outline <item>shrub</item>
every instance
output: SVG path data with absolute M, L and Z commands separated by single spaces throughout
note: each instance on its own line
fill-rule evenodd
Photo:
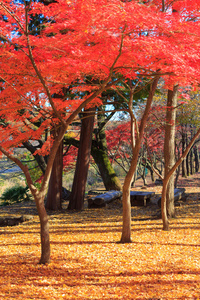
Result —
M 31 200 L 31 197 L 28 186 L 25 187 L 17 185 L 18 186 L 15 186 L 8 188 L 5 190 L 0 198 L 1 202 L 1 205 L 8 205 L 25 201 L 27 201 Z

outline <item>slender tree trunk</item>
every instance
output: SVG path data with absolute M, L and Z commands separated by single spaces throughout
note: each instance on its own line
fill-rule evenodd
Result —
M 123 194 L 122 198 L 123 208 L 123 223 L 122 234 L 120 242 L 123 243 L 131 243 L 131 208 L 130 195 L 130 191 L 132 179 L 133 178 L 131 168 L 130 169 L 127 175 L 126 176 L 123 187 Z M 132 168 L 134 169 L 134 164 Z M 137 166 L 137 161 L 136 164 Z
M 150 165 L 148 165 L 148 169 L 150 172 L 152 184 L 153 183 L 155 182 L 155 176 L 153 171 Z
M 186 157 L 186 173 L 188 177 L 190 175 L 189 160 L 189 152 L 188 155 Z M 186 136 L 185 134 L 186 140 L 186 149 L 188 145 L 188 139 L 187 128 L 187 124 L 186 126 Z
M 174 188 L 178 187 L 177 186 L 178 180 L 180 173 L 181 168 L 180 164 L 178 168 L 177 168 L 174 182 Z M 179 160 L 180 156 L 180 150 L 178 146 L 176 146 L 176 147 L 178 154 L 176 160 L 177 162 Z
M 182 141 L 181 139 L 182 145 L 182 154 L 184 153 L 186 146 L 186 135 L 183 128 L 183 124 L 182 126 Z M 187 175 L 186 160 L 183 160 L 182 165 L 182 177 L 185 177 L 186 179 Z
M 165 177 L 167 173 L 168 175 L 169 170 L 171 169 L 175 162 L 175 130 L 176 114 L 177 98 L 178 86 L 174 86 L 173 92 L 172 90 L 168 90 L 167 105 L 166 120 L 165 133 L 164 150 L 165 172 Z M 166 187 L 166 201 L 167 213 L 168 217 L 174 217 L 175 213 L 174 202 L 174 174 L 172 174 Z
M 40 221 L 40 228 L 41 246 L 41 254 L 40 263 L 43 264 L 48 264 L 50 261 L 50 246 L 49 227 L 49 222 L 48 217 L 44 204 L 44 197 L 42 196 L 35 196 L 35 200 L 37 208 Z
M 25 175 L 27 182 L 27 183 L 34 198 L 36 205 L 40 221 L 40 227 L 41 249 L 41 254 L 40 263 L 43 264 L 48 264 L 50 261 L 50 248 L 49 227 L 49 222 L 47 213 L 44 204 L 44 197 L 46 189 L 45 186 L 47 185 L 48 179 L 47 173 L 44 175 L 46 175 L 44 181 L 43 179 L 42 191 L 40 191 L 34 186 L 27 166 L 23 165 L 21 161 L 17 158 L 12 155 L 3 148 L 0 145 L 0 151 L 4 154 L 21 168 Z M 47 168 L 50 172 L 52 166 L 50 165 L 53 160 L 53 157 L 51 156 L 50 162 Z
M 140 125 L 136 134 L 136 138 L 133 131 L 131 131 L 131 139 L 133 152 L 130 169 L 129 170 L 125 178 L 123 188 L 123 195 L 122 199 L 123 207 L 123 225 L 122 230 L 121 241 L 119 242 L 126 243 L 130 243 L 131 241 L 131 214 L 130 193 L 131 183 L 133 179 L 133 177 L 137 167 L 137 163 L 140 149 L 142 140 L 144 134 L 144 130 L 146 125 L 147 119 L 150 111 L 153 98 L 154 95 L 156 90 L 159 78 L 155 78 L 150 88 L 150 89 L 149 95 L 146 102 L 146 106 L 141 120 Z M 132 104 L 133 94 L 130 95 L 129 106 L 129 111 L 131 118 L 131 123 L 135 122 L 135 119 L 132 110 Z
M 193 153 L 193 149 L 191 149 L 189 155 L 189 159 L 190 163 L 189 161 L 190 169 L 190 174 L 193 175 L 194 173 L 194 161 L 193 157 L 194 159 Z
M 167 190 L 168 180 L 163 180 L 162 194 L 161 199 L 161 210 L 163 225 L 163 230 L 168 231 L 169 229 L 169 223 L 167 213 L 167 208 L 166 203 L 167 205 L 167 200 L 166 196 L 167 194 Z
M 81 210 L 83 209 L 85 193 L 85 188 L 87 179 L 89 164 L 90 155 L 91 151 L 92 137 L 94 121 L 94 118 L 95 108 L 93 109 L 87 110 L 86 109 L 83 117 L 81 126 L 80 143 L 77 160 L 76 167 L 73 184 L 68 209 L 71 210 L 75 209 L 76 210 Z
M 194 147 L 194 155 L 195 159 L 194 157 L 195 163 L 195 172 L 197 173 L 199 170 L 199 158 L 198 149 L 196 145 Z

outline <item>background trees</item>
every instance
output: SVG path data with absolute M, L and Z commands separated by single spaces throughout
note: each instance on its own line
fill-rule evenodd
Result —
M 199 16 L 199 3 L 192 4 L 188 1 L 184 2 L 177 1 L 175 9 L 179 12 L 172 15 L 172 8 L 164 3 L 161 8 L 157 2 L 142 3 L 136 1 L 124 2 L 117 0 L 87 1 L 67 1 L 61 0 L 48 5 L 37 2 L 9 2 L 5 0 L 0 2 L 1 50 L 1 91 L 0 95 L 1 107 L 1 118 L 5 120 L 7 126 L 1 126 L 1 140 L 0 150 L 21 167 L 25 174 L 30 189 L 35 199 L 41 221 L 42 263 L 48 262 L 50 258 L 48 219 L 43 202 L 57 151 L 69 126 L 73 121 L 89 104 L 91 108 L 102 104 L 102 92 L 112 89 L 117 93 L 121 95 L 130 112 L 133 155 L 130 169 L 125 180 L 123 190 L 124 219 L 122 242 L 130 241 L 130 203 L 129 198 L 130 186 L 135 170 L 146 123 L 159 78 L 163 76 L 167 88 L 171 88 L 175 83 L 184 86 L 191 84 L 197 84 L 199 79 L 199 72 L 196 67 L 199 63 L 198 37 L 199 27 L 198 19 L 193 22 L 187 22 L 192 18 Z M 48 129 L 49 134 L 41 149 L 33 154 L 49 155 L 45 172 L 40 189 L 36 187 L 26 166 L 13 156 L 11 149 L 31 139 L 41 139 Z M 146 79 L 150 89 L 145 104 L 144 112 L 139 124 L 133 110 L 133 100 L 134 94 L 144 88 L 142 84 Z M 43 15 L 45 20 L 40 27 L 38 36 L 36 30 L 32 35 L 31 18 L 36 15 Z M 63 92 L 63 88 L 68 89 L 72 87 L 73 98 Z M 39 127 L 35 127 L 34 123 L 43 120 Z M 88 77 L 93 79 L 86 82 Z M 33 117 L 32 111 L 36 111 Z

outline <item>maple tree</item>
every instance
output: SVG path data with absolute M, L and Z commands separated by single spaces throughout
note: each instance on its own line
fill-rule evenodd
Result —
M 190 83 L 197 84 L 199 79 L 199 72 L 196 67 L 199 63 L 198 40 L 199 22 L 188 22 L 189 17 L 199 17 L 199 0 L 193 4 L 189 1 L 178 1 L 174 2 L 179 6 L 179 14 L 171 15 L 169 7 L 164 15 L 156 0 L 142 5 L 139 1 L 124 2 L 117 0 L 100 0 L 70 1 L 60 0 L 47 6 L 41 3 L 29 1 L 22 4 L 5 0 L 0 2 L 0 8 L 1 68 L 0 77 L 2 81 L 0 97 L 1 105 L 1 118 L 6 120 L 6 126 L 1 126 L 1 133 L 2 141 L 0 147 L 1 151 L 20 166 L 26 175 L 27 182 L 36 202 L 41 224 L 41 242 L 42 246 L 41 263 L 47 263 L 50 259 L 49 226 L 48 219 L 43 202 L 56 153 L 66 131 L 69 125 L 82 109 L 99 105 L 103 102 L 99 97 L 102 92 L 112 86 L 115 90 L 116 81 L 129 78 L 141 80 L 148 77 L 151 88 L 146 103 L 146 108 L 136 135 L 131 144 L 135 144 L 134 157 L 123 186 L 123 203 L 124 209 L 122 242 L 130 241 L 130 184 L 134 173 L 146 122 L 159 77 L 163 75 L 169 75 L 164 79 L 168 85 L 175 81 L 184 85 Z M 33 183 L 27 168 L 9 150 L 25 141 L 40 138 L 48 127 L 59 129 L 59 133 L 54 138 L 50 135 L 39 153 L 44 154 L 49 153 L 48 162 L 40 191 L 35 187 Z M 32 35 L 29 28 L 30 16 L 45 15 L 47 21 L 39 35 Z M 74 92 L 81 91 L 85 93 L 83 97 L 65 98 L 62 92 L 63 86 L 69 86 L 74 85 Z M 132 112 L 132 99 L 134 92 L 134 87 L 130 86 L 129 110 L 133 124 L 137 127 L 137 123 Z M 46 118 L 39 128 L 34 128 L 34 122 L 40 119 L 44 114 Z M 92 76 L 93 82 L 85 84 L 85 76 Z M 38 111 L 35 117 L 30 112 L 34 110 Z M 55 93 L 62 96 L 53 99 Z
M 93 92 L 84 99 L 65 102 L 64 104 L 58 98 L 56 104 L 52 97 L 53 93 L 60 89 L 63 80 L 67 85 L 78 78 L 83 71 L 82 78 L 85 74 L 82 69 L 81 60 L 79 60 L 80 65 L 80 69 L 75 72 L 75 77 L 72 76 L 75 70 L 71 70 L 71 75 L 67 71 L 62 79 L 57 74 L 57 55 L 61 50 L 50 54 L 49 48 L 44 47 L 40 40 L 37 45 L 33 45 L 36 37 L 30 36 L 28 29 L 29 11 L 44 13 L 45 8 L 38 3 L 26 3 L 22 6 L 17 4 L 7 3 L 6 1 L 0 3 L 1 11 L 3 17 L 1 21 L 2 32 L 1 37 L 5 43 L 2 46 L 3 50 L 4 68 L 2 68 L 2 87 L 1 100 L 7 98 L 7 104 L 9 104 L 9 99 L 13 103 L 14 92 L 16 99 L 14 110 L 9 115 L 9 125 L 2 127 L 2 132 L 5 131 L 3 143 L 1 145 L 1 151 L 20 166 L 24 172 L 30 189 L 35 199 L 38 210 L 41 223 L 41 240 L 42 246 L 41 263 L 45 263 L 49 262 L 50 256 L 49 229 L 48 220 L 43 201 L 55 156 L 60 143 L 68 126 L 74 118 L 84 107 L 101 93 L 109 82 L 115 65 L 120 55 L 119 50 L 107 74 L 103 74 L 104 82 Z M 46 128 L 51 125 L 51 121 L 54 126 L 60 126 L 59 134 L 56 137 L 50 151 L 47 166 L 43 180 L 41 189 L 37 190 L 32 181 L 26 166 L 25 166 L 6 149 L 15 146 L 25 140 L 29 139 L 33 136 L 35 138 L 41 136 Z M 43 113 L 49 114 L 50 118 L 45 120 L 41 126 L 37 129 L 31 126 L 31 117 L 30 108 L 43 108 Z M 46 69 L 47 74 L 44 78 L 45 70 L 44 57 L 48 63 L 49 53 L 52 57 L 53 65 L 53 73 L 49 81 L 48 70 Z M 15 31 L 15 25 L 19 26 L 18 31 L 20 36 L 10 38 L 10 33 Z M 58 110 L 63 111 L 63 106 L 68 112 L 65 120 Z M 86 54 L 89 49 L 86 36 L 82 43 L 86 47 Z M 25 83 L 29 75 L 31 79 L 31 86 Z M 46 144 L 42 151 L 48 150 L 50 144 Z M 34 121 L 42 116 L 41 109 Z M 47 50 L 41 52 L 40 61 L 38 50 L 40 49 Z M 2 117 L 8 108 L 4 108 L 1 112 Z M 18 66 L 17 74 L 14 73 L 16 63 Z M 8 62 L 10 65 L 10 73 L 8 73 L 7 68 Z M 45 36 L 48 42 L 48 29 L 44 36 Z M 50 16 L 54 15 L 55 11 L 50 10 Z M 79 41 L 80 35 L 76 35 L 76 42 Z M 58 14 L 61 19 L 62 12 L 63 8 Z M 68 10 L 73 9 L 66 3 Z M 12 80 L 15 74 L 17 80 Z M 81 32 L 85 32 L 85 28 L 82 28 Z M 77 43 L 74 49 L 79 48 Z M 5 18 L 9 25 L 5 24 Z M 52 80 L 58 80 L 57 84 Z M 87 28 L 91 29 L 89 23 Z M 58 6 L 58 11 L 62 6 Z M 76 52 L 75 57 L 79 57 Z M 23 113 L 19 112 L 23 108 Z M 31 5 L 36 5 L 32 8 L 31 9 Z M 59 26 L 63 27 L 62 22 Z M 79 24 L 80 19 L 76 21 Z M 48 100 L 49 104 L 45 105 Z M 91 73 L 91 69 L 87 70 Z M 69 108 L 73 105 L 73 109 Z M 9 139 L 12 135 L 12 140 Z

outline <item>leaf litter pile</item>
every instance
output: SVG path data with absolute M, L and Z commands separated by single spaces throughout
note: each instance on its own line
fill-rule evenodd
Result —
M 33 215 L 33 219 L 17 226 L 0 228 L 0 274 L 1 278 L 0 299 L 127 299 L 200 299 L 200 255 L 199 251 L 200 243 L 200 188 L 185 188 L 188 196 L 186 201 L 176 208 L 176 217 L 170 221 L 170 232 L 162 231 L 162 223 L 160 219 L 155 217 L 159 215 L 159 208 L 153 203 L 146 207 L 132 207 L 132 243 L 126 244 L 117 243 L 121 238 L 122 216 L 121 201 L 116 201 L 104 208 L 98 209 L 86 209 L 81 212 L 69 212 L 64 209 L 61 213 L 50 214 L 51 260 L 50 265 L 39 265 L 40 249 L 39 222 L 34 204 L 30 203 L 17 204 L 11 207 L 1 207 L 0 216 L 12 214 L 25 214 Z M 160 192 L 159 188 L 153 187 L 154 191 Z

